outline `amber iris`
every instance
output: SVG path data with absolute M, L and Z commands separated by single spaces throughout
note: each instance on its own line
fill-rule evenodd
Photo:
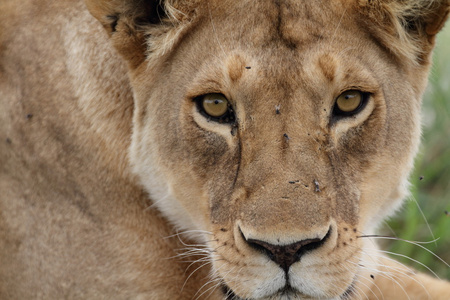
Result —
M 220 117 L 227 113 L 228 111 L 228 101 L 224 95 L 220 94 L 208 94 L 203 97 L 202 102 L 202 106 L 204 110 L 205 113 L 212 117 Z
M 343 93 L 336 99 L 336 105 L 339 111 L 346 113 L 350 113 L 356 111 L 362 105 L 363 101 L 363 97 L 362 92 L 355 90 L 351 90 Z

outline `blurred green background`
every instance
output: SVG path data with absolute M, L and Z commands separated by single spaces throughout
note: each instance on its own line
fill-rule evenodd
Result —
M 439 238 L 437 242 L 423 245 L 450 264 L 450 23 L 443 30 L 439 35 L 433 61 L 434 62 L 423 104 L 423 136 L 421 149 L 415 163 L 415 169 L 411 177 L 412 189 L 412 198 L 406 202 L 402 211 L 386 222 L 380 233 L 385 235 L 394 236 L 408 240 L 424 242 Z M 430 268 L 441 278 L 450 279 L 450 268 L 426 251 L 417 246 L 401 241 L 382 241 L 382 247 L 390 251 L 416 259 Z M 430 273 L 424 267 L 408 259 L 397 256 L 391 256 L 395 259 L 412 266 L 416 269 Z

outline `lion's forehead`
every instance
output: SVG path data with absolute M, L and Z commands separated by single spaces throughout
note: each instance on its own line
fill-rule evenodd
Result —
M 352 31 L 358 27 L 353 25 L 359 15 L 354 11 L 355 7 L 348 1 L 320 1 L 320 3 L 307 1 L 282 0 L 284 1 L 215 1 L 218 3 L 202 2 L 198 3 L 204 21 L 214 26 L 216 24 L 225 25 L 229 32 L 228 36 L 232 38 L 232 34 L 237 34 L 250 48 L 257 48 L 262 45 L 276 42 L 281 47 L 286 47 L 293 50 L 309 46 L 314 43 L 331 37 L 339 39 L 340 37 L 336 30 L 341 27 Z M 221 30 L 220 26 L 215 28 L 217 32 Z

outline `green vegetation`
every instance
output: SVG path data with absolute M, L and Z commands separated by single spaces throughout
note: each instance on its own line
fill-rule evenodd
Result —
M 415 164 L 415 170 L 411 177 L 412 189 L 412 195 L 411 200 L 406 202 L 404 208 L 396 217 L 392 218 L 381 232 L 390 236 L 394 235 L 405 240 L 425 242 L 440 238 L 435 242 L 423 245 L 450 264 L 450 23 L 438 37 L 437 46 L 434 56 L 434 62 L 427 91 L 424 98 L 423 107 L 423 143 Z M 390 251 L 410 257 L 419 261 L 430 268 L 441 278 L 450 279 L 450 268 L 427 251 L 415 245 L 400 241 L 385 242 L 384 248 Z M 405 258 L 393 256 L 398 260 L 410 265 L 419 270 L 429 272 L 419 264 Z

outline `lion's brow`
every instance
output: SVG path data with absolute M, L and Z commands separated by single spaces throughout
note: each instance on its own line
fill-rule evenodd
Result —
M 328 55 L 324 55 L 320 57 L 318 61 L 318 65 L 323 74 L 324 74 L 325 78 L 331 82 L 334 81 L 336 75 L 337 67 L 337 63 L 333 56 Z
M 234 82 L 238 81 L 241 77 L 243 73 L 243 71 L 249 67 L 245 65 L 245 61 L 242 57 L 238 55 L 233 55 L 235 56 L 230 57 L 227 64 L 227 69 L 229 78 Z

